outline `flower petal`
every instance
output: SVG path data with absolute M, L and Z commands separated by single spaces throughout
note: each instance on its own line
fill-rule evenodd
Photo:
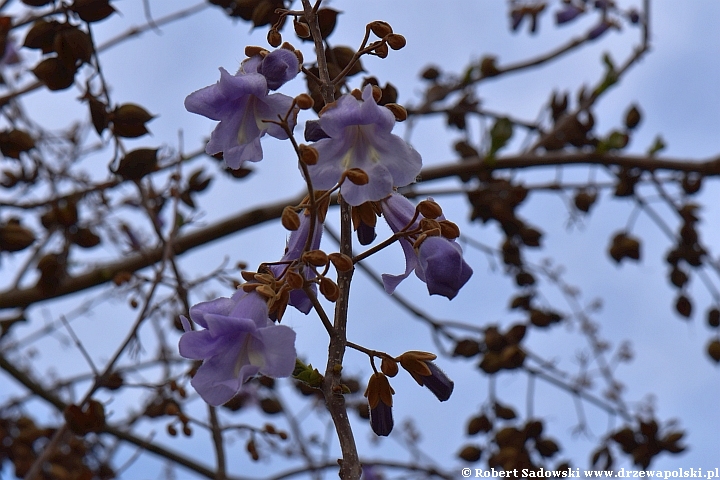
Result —
M 460 245 L 443 237 L 429 237 L 420 245 L 418 259 L 419 263 L 416 272 L 417 276 L 427 284 L 428 290 L 431 295 L 436 294 L 444 296 L 449 299 L 453 299 L 471 276 L 473 272 L 470 266 L 464 261 Z
M 292 374 L 295 367 L 296 353 L 295 344 L 296 333 L 289 327 L 282 325 L 272 325 L 258 331 L 258 337 L 262 343 L 265 364 L 260 369 L 260 373 L 272 377 L 286 377 Z
M 204 328 L 209 328 L 205 319 L 205 315 L 210 314 L 229 315 L 235 307 L 236 303 L 233 299 L 222 297 L 210 301 L 202 302 L 191 307 L 189 312 L 191 320 Z

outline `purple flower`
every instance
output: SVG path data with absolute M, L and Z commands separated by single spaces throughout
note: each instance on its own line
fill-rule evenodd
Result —
M 604 20 L 596 26 L 588 33 L 587 37 L 590 41 L 598 38 L 601 36 L 613 26 L 611 23 Z
M 297 56 L 293 52 L 281 48 L 270 53 L 264 57 L 260 55 L 256 55 L 248 59 L 243 63 L 241 68 L 244 73 L 259 73 L 266 78 L 268 88 L 271 90 L 276 90 L 281 86 L 295 77 L 299 71 L 299 62 Z
M 413 246 L 414 239 L 406 237 L 399 240 L 405 255 L 406 269 L 404 273 L 400 275 L 383 274 L 382 278 L 386 292 L 392 294 L 399 283 L 405 279 L 414 270 L 417 277 L 426 284 L 430 294 L 442 295 L 449 299 L 453 299 L 471 276 L 473 272 L 470 266 L 463 260 L 462 249 L 458 243 L 442 236 L 429 236 L 420 243 L 418 249 Z M 394 193 L 381 202 L 383 215 L 391 229 L 396 233 L 403 230 L 409 223 L 415 215 L 415 206 L 407 199 L 398 193 Z M 420 213 L 407 231 L 417 230 L 423 217 Z M 442 216 L 437 220 L 445 220 Z
M 220 298 L 192 306 L 189 313 L 191 320 L 206 330 L 192 331 L 188 318 L 180 317 L 185 331 L 179 342 L 180 355 L 189 359 L 204 360 L 190 383 L 209 405 L 219 406 L 230 400 L 248 379 L 259 373 L 271 377 L 286 377 L 292 374 L 295 366 L 296 352 L 294 344 L 295 332 L 289 327 L 274 324 L 268 317 L 267 303 L 256 292 L 246 293 L 239 289 L 232 298 Z
M 561 10 L 556 12 L 556 24 L 563 24 L 572 21 L 582 13 L 584 13 L 584 9 L 572 4 L 568 4 L 565 8 Z
M 190 111 L 220 122 L 212 133 L 206 148 L 206 154 L 212 155 L 222 152 L 227 167 L 239 169 L 245 161 L 259 162 L 263 157 L 260 139 L 265 133 L 282 140 L 288 138 L 287 134 L 280 126 L 268 121 L 276 121 L 287 114 L 291 107 L 293 98 L 282 94 L 268 94 L 268 88 L 277 88 L 297 74 L 298 63 L 294 53 L 281 49 L 268 54 L 264 59 L 259 54 L 246 60 L 236 75 L 230 75 L 225 69 L 220 68 L 221 76 L 219 82 L 192 93 L 185 99 L 185 108 Z M 292 129 L 296 121 L 293 113 L 288 120 Z
M 310 232 L 310 216 L 303 213 L 300 216 L 300 227 L 291 233 L 287 244 L 285 253 L 280 262 L 287 262 L 299 259 L 302 254 Z M 312 304 L 306 293 L 302 290 L 297 289 L 290 292 L 290 299 L 289 304 L 305 314 L 308 314 L 312 308 Z M 317 218 L 312 240 L 310 244 L 309 250 L 315 250 L 319 248 L 322 235 L 323 223 Z M 276 278 L 280 276 L 287 267 L 286 264 L 272 265 L 270 268 Z M 311 279 L 316 276 L 310 269 L 306 267 L 304 273 L 306 279 Z M 313 283 L 310 288 L 316 292 L 317 286 Z
M 421 169 L 422 159 L 416 151 L 399 137 L 390 133 L 396 121 L 389 109 L 377 105 L 372 95 L 372 85 L 367 85 L 362 93 L 362 102 L 349 94 L 344 95 L 320 117 L 320 126 L 329 138 L 319 140 L 313 145 L 320 155 L 317 164 L 308 166 L 310 177 L 315 188 L 321 190 L 330 189 L 338 183 L 346 169 L 359 168 L 367 174 L 369 179 L 368 184 L 356 185 L 347 180 L 343 182 L 340 192 L 344 199 L 351 205 L 356 206 L 369 201 L 378 201 L 390 194 L 394 187 L 407 185 L 415 180 Z
M 442 402 L 448 400 L 450 397 L 454 388 L 454 382 L 438 367 L 432 361 L 426 361 L 425 363 L 428 367 L 430 369 L 431 375 L 427 376 L 413 375 L 416 381 L 421 385 L 426 387 Z
M 396 360 L 400 362 L 401 366 L 408 371 L 420 386 L 425 386 L 442 402 L 448 400 L 451 395 L 454 388 L 454 383 L 443 371 L 432 362 L 436 357 L 436 355 L 428 352 L 416 351 L 409 351 L 399 356 Z
M 380 372 L 376 372 L 370 377 L 365 394 L 367 398 L 370 411 L 370 421 L 373 431 L 379 436 L 388 436 L 392 431 L 394 424 L 392 413 L 392 396 L 394 392 L 386 376 Z

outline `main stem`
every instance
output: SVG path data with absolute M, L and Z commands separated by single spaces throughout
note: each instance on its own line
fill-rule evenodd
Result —
M 361 466 L 341 387 L 341 374 L 347 342 L 346 334 L 349 294 L 353 271 L 338 272 L 338 284 L 340 295 L 336 302 L 333 329 L 330 335 L 328 351 L 328 359 L 323 386 L 323 391 L 327 408 L 333 421 L 338 437 L 342 454 L 339 476 L 344 480 L 358 480 L 362 472 Z M 317 16 L 309 0 L 302 0 L 305 16 L 314 40 L 321 82 L 321 91 L 326 105 L 334 101 L 335 87 L 330 79 L 325 58 L 324 46 L 317 20 Z M 341 230 L 340 252 L 352 258 L 352 236 L 350 207 L 340 196 Z

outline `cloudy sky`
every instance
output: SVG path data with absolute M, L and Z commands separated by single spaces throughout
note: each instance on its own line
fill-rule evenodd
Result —
M 584 304 L 602 298 L 603 308 L 594 318 L 613 345 L 630 338 L 635 354 L 634 362 L 620 368 L 618 377 L 627 387 L 627 399 L 634 403 L 653 394 L 658 419 L 678 418 L 691 446 L 684 455 L 658 457 L 653 468 L 709 468 L 720 467 L 720 376 L 703 351 L 710 336 L 703 315 L 711 300 L 705 289 L 695 281 L 696 314 L 689 323 L 673 313 L 674 292 L 668 286 L 663 258 L 670 246 L 663 234 L 647 217 L 640 215 L 633 232 L 644 240 L 642 261 L 617 267 L 605 254 L 610 237 L 623 228 L 632 209 L 631 201 L 603 197 L 591 215 L 570 227 L 566 200 L 551 194 L 535 194 L 519 212 L 546 233 L 543 250 L 530 256 L 535 263 L 548 256 L 566 269 L 565 280 L 581 290 Z M 619 125 L 628 104 L 638 103 L 644 119 L 628 150 L 643 154 L 658 133 L 666 140 L 668 157 L 703 160 L 720 153 L 719 34 L 720 2 L 654 2 L 652 7 L 651 51 L 596 107 L 597 130 L 601 133 Z M 458 75 L 470 62 L 490 53 L 498 57 L 500 65 L 534 57 L 588 30 L 596 21 L 595 16 L 560 28 L 553 26 L 554 5 L 541 17 L 539 34 L 509 33 L 506 3 L 473 0 L 448 2 L 366 0 L 362 2 L 334 1 L 327 5 L 342 11 L 333 43 L 354 46 L 360 42 L 366 22 L 382 18 L 407 38 L 408 46 L 384 59 L 363 60 L 367 72 L 398 87 L 400 104 L 417 104 L 423 85 L 417 75 L 428 63 Z M 242 60 L 245 45 L 265 45 L 264 31 L 251 32 L 246 23 L 233 23 L 216 8 L 208 8 L 188 20 L 177 22 L 108 50 L 102 58 L 114 101 L 139 103 L 160 116 L 151 123 L 152 144 L 195 151 L 214 127 L 214 122 L 185 112 L 182 101 L 190 92 L 218 81 L 218 66 L 233 72 Z M 604 71 L 600 57 L 606 51 L 620 64 L 640 38 L 638 30 L 626 28 L 540 69 L 487 82 L 477 91 L 484 107 L 531 121 L 539 117 L 552 89 L 576 92 L 582 84 L 595 84 Z M 446 469 L 465 466 L 455 460 L 465 421 L 485 400 L 489 383 L 466 363 L 444 360 L 441 365 L 456 380 L 456 393 L 442 406 L 406 379 L 395 380 L 396 422 L 413 416 L 423 435 L 421 446 Z M 412 277 L 397 290 L 436 316 L 478 324 L 510 324 L 521 319 L 505 307 L 512 283 L 489 263 L 482 253 L 465 248 L 476 274 L 454 302 L 428 297 L 421 282 Z M 368 347 L 397 352 L 414 349 L 434 349 L 426 328 L 388 300 L 359 273 L 351 306 L 350 338 Z M 239 183 L 219 181 L 220 189 L 201 198 L 206 223 L 268 200 L 292 196 L 303 188 L 287 144 L 268 139 L 264 142 L 265 158 L 250 181 Z M 550 435 L 559 438 L 581 467 L 587 463 L 582 455 L 604 431 L 608 417 L 589 406 L 591 437 L 570 435 L 576 419 L 572 396 L 538 382 L 534 414 L 548 417 Z M 185 259 L 185 269 L 196 274 L 229 258 L 254 264 L 277 257 L 285 242 L 285 233 L 273 226 L 263 226 L 246 235 L 217 242 Z M 443 119 L 423 119 L 407 137 L 429 166 L 453 160 L 452 145 L 459 133 L 445 130 Z M 535 351 L 570 368 L 581 337 L 571 328 L 559 327 L 551 334 L 531 334 L 530 345 Z M 298 331 L 298 348 L 316 365 L 324 365 L 323 332 L 320 323 L 291 311 L 284 321 Z M 438 197 L 449 218 L 460 223 L 464 234 L 492 247 L 500 244 L 496 227 L 466 223 L 467 205 L 461 197 Z M 100 43 L 144 21 L 141 0 L 116 1 L 120 14 L 98 25 L 95 35 Z M 713 249 L 720 241 L 717 181 L 708 181 L 700 196 L 705 220 L 700 229 L 705 243 Z M 53 95 L 52 112 L 47 109 L 48 96 L 40 93 L 26 99 L 27 110 L 51 113 L 38 120 L 50 129 L 65 126 L 66 118 L 56 112 L 75 111 L 73 95 Z M 521 374 L 499 376 L 495 388 L 500 399 L 524 412 L 527 377 Z M 386 252 L 370 265 L 394 274 L 404 270 L 400 248 Z M 381 443 L 382 448 L 367 447 L 371 458 L 406 456 L 392 438 Z M 195 4 L 185 0 L 171 2 L 149 1 L 154 18 Z M 151 461 L 138 463 L 127 478 L 156 478 L 160 465 Z M 366 359 L 350 352 L 346 369 L 362 377 L 370 374 Z M 261 476 L 268 465 L 247 467 L 242 453 L 230 464 Z M 201 453 L 210 449 L 197 438 L 177 443 Z M 554 169 L 525 176 L 526 180 L 554 178 Z M 284 90 L 298 94 L 305 84 L 298 78 Z M 561 297 L 548 285 L 542 285 L 550 301 Z M 70 311 L 77 298 L 60 304 Z M 305 59 L 312 58 L 312 49 L 304 44 Z M 586 179 L 587 170 L 567 172 Z M 426 187 L 454 187 L 454 181 Z M 361 444 L 368 446 L 366 433 L 359 433 Z M 636 4 L 632 1 L 617 1 L 622 7 Z M 149 146 L 146 139 L 136 142 L 138 146 Z

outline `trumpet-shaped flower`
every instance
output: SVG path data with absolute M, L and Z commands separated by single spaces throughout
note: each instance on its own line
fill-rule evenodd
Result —
M 260 295 L 254 292 L 248 293 L 239 290 L 232 298 L 220 298 L 207 302 L 200 303 L 190 308 L 190 319 L 205 330 L 193 331 L 187 318 L 180 317 L 185 331 L 179 342 L 180 355 L 186 358 L 204 361 L 190 383 L 207 403 L 216 406 L 226 403 L 237 393 L 245 382 L 258 373 L 271 377 L 286 377 L 293 373 L 295 365 L 295 333 L 290 327 L 274 324 L 268 317 L 268 309 L 266 303 Z
M 287 245 L 285 253 L 280 262 L 286 262 L 299 259 L 303 252 L 307 240 L 310 233 L 310 215 L 302 213 L 300 216 L 300 227 L 291 233 Z M 293 306 L 303 313 L 308 314 L 312 308 L 312 303 L 310 299 L 304 291 L 299 289 L 295 289 L 290 292 L 290 297 L 289 304 Z M 315 250 L 319 248 L 321 240 L 323 228 L 323 223 L 318 219 L 316 219 L 313 235 L 310 245 L 310 250 Z M 287 266 L 284 264 L 279 264 L 271 267 L 274 276 L 279 277 Z M 306 268 L 304 274 L 306 279 L 311 279 L 315 277 L 314 273 Z M 310 288 L 314 291 L 317 291 L 317 286 L 313 283 Z
M 185 108 L 189 111 L 220 122 L 212 133 L 205 152 L 212 156 L 221 152 L 228 167 L 238 170 L 245 161 L 257 162 L 264 157 L 259 139 L 266 133 L 281 140 L 289 138 L 284 129 L 274 123 L 287 115 L 291 108 L 293 98 L 279 93 L 268 95 L 268 90 L 277 88 L 297 74 L 298 68 L 297 56 L 287 50 L 279 49 L 262 58 L 259 54 L 246 61 L 235 76 L 220 68 L 220 80 L 215 84 L 191 93 L 185 100 Z M 295 125 L 294 111 L 288 119 L 291 129 Z
M 418 152 L 399 137 L 391 133 L 396 119 L 389 109 L 378 105 L 372 95 L 372 88 L 368 84 L 362 92 L 362 102 L 349 94 L 343 96 L 330 108 L 324 112 L 320 119 L 320 127 L 328 138 L 321 139 L 313 145 L 318 151 L 319 157 L 316 164 L 308 166 L 309 174 L 315 188 L 322 190 L 330 189 L 340 181 L 344 172 L 352 168 L 362 169 L 368 176 L 368 183 L 361 185 L 357 185 L 347 180 L 343 182 L 340 192 L 344 199 L 351 205 L 356 206 L 368 201 L 378 201 L 390 194 L 394 187 L 404 186 L 414 181 L 421 169 L 422 160 Z
M 386 292 L 392 294 L 399 283 L 409 276 L 411 272 L 415 271 L 416 276 L 427 285 L 428 290 L 431 295 L 438 294 L 452 300 L 473 274 L 471 267 L 463 260 L 462 249 L 456 241 L 440 236 L 429 236 L 423 240 L 417 248 L 413 245 L 412 240 L 405 237 L 399 240 L 405 256 L 406 264 L 405 273 L 398 275 L 383 274 L 382 278 Z M 412 225 L 408 225 L 415 215 L 415 206 L 407 199 L 398 193 L 394 193 L 380 202 L 383 215 L 391 229 L 396 233 L 403 230 L 410 231 L 418 229 L 423 216 L 419 213 Z M 438 220 L 445 220 L 442 216 Z

